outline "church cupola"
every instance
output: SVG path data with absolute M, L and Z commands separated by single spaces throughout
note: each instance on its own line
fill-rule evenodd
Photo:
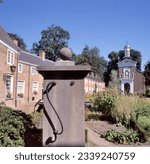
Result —
M 130 47 L 127 43 L 124 48 L 125 54 L 125 58 L 130 58 Z

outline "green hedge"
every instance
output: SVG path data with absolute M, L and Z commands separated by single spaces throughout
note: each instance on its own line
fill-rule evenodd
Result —
M 20 111 L 16 111 L 12 109 L 1 104 L 0 105 L 0 147 L 11 147 L 26 146 L 29 141 L 33 140 L 32 134 L 34 133 L 34 138 L 35 140 L 36 129 L 33 123 L 32 124 L 31 116 L 24 113 Z M 30 143 L 31 145 L 33 144 L 31 143 Z M 36 141 L 37 143 L 37 140 Z M 29 147 L 29 144 L 28 145 Z
M 147 103 L 143 101 L 140 101 L 136 106 L 134 112 L 132 114 L 132 118 L 131 120 L 135 125 L 139 132 L 143 134 L 144 140 L 146 140 L 146 141 L 150 139 L 150 104 Z

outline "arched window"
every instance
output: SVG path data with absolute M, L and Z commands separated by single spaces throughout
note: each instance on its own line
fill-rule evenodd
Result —
M 129 71 L 127 69 L 125 72 L 125 79 L 129 79 Z

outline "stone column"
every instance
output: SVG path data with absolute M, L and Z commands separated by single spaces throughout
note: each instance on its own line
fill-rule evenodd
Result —
M 39 73 L 44 77 L 44 84 L 43 101 L 44 105 L 43 124 L 43 146 L 85 146 L 85 121 L 84 98 L 84 79 L 87 74 L 90 70 L 89 66 L 79 66 L 74 65 L 74 62 L 70 61 L 65 61 L 61 60 L 50 66 L 39 66 L 38 69 Z

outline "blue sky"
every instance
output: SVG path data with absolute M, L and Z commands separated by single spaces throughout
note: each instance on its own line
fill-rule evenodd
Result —
M 52 25 L 60 26 L 66 30 L 69 31 L 71 38 L 69 41 L 69 45 L 76 54 L 80 54 L 82 50 L 87 44 L 90 48 L 95 46 L 100 49 L 100 55 L 104 56 L 107 59 L 108 54 L 112 51 L 117 51 L 122 50 L 127 41 L 133 49 L 141 51 L 143 59 L 143 66 L 150 58 L 150 0 L 2 0 L 5 2 L 0 5 L 0 25 L 8 32 L 16 33 L 22 37 L 27 45 L 29 50 L 32 46 L 32 43 L 38 42 L 41 36 L 41 31 Z

